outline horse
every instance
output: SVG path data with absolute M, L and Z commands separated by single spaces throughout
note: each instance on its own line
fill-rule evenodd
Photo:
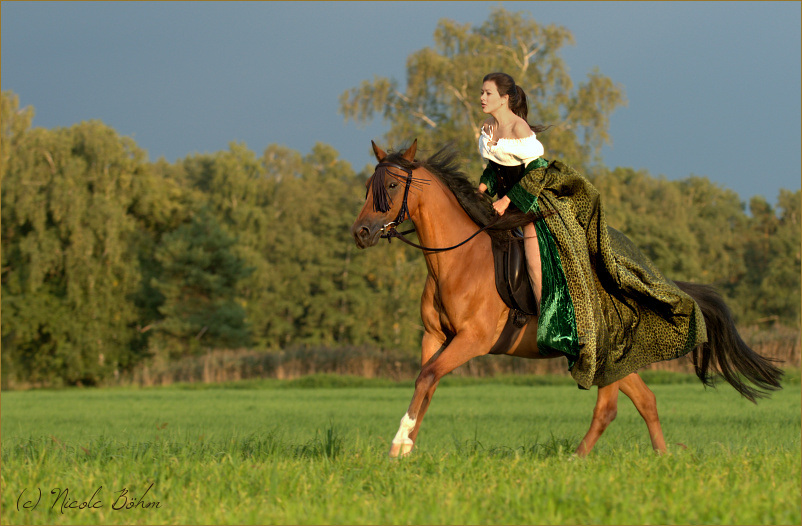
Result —
M 389 455 L 394 458 L 410 454 L 417 439 L 421 424 L 440 380 L 450 372 L 474 358 L 491 352 L 529 359 L 554 359 L 564 354 L 537 347 L 537 316 L 532 317 L 512 341 L 494 350 L 510 314 L 510 309 L 500 297 L 495 284 L 492 237 L 533 219 L 525 216 L 523 223 L 513 224 L 514 218 L 503 224 L 509 212 L 488 222 L 490 198 L 479 193 L 459 168 L 459 156 L 453 148 L 443 148 L 424 161 L 416 161 L 417 143 L 416 139 L 408 149 L 387 154 L 372 141 L 373 151 L 378 162 L 374 173 L 366 182 L 366 200 L 351 229 L 358 248 L 374 247 L 382 238 L 407 240 L 395 228 L 409 218 L 413 224 L 420 244 L 408 243 L 422 249 L 428 272 L 422 295 L 420 310 L 424 330 L 421 345 L 421 370 L 416 380 L 412 400 L 392 441 Z M 680 282 L 674 282 L 697 302 L 705 319 L 709 341 L 692 350 L 696 373 L 705 385 L 714 385 L 708 370 L 712 368 L 745 397 L 753 401 L 764 392 L 747 385 L 743 378 L 766 390 L 779 389 L 780 370 L 747 346 L 739 336 L 728 308 L 719 295 L 709 286 Z M 599 387 L 589 429 L 575 451 L 578 456 L 586 456 L 616 416 L 619 391 L 628 396 L 646 423 L 653 449 L 659 453 L 667 450 L 658 414 L 655 396 L 636 371 L 619 380 Z

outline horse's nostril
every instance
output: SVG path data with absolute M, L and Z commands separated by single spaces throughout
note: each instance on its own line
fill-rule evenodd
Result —
M 352 231 L 356 243 L 359 248 L 365 248 L 369 245 L 371 233 L 369 228 L 366 226 L 359 227 L 355 224 Z

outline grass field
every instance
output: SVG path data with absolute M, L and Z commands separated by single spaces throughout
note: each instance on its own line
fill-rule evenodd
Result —
M 596 393 L 579 390 L 566 379 L 515 378 L 487 381 L 454 378 L 444 380 L 427 415 L 413 456 L 393 462 L 385 456 L 412 394 L 411 384 L 320 377 L 291 382 L 257 381 L 221 386 L 172 386 L 168 388 L 7 392 L 2 394 L 2 524 L 489 524 L 800 524 L 801 390 L 798 371 L 781 392 L 754 407 L 725 385 L 711 391 L 681 375 L 652 382 L 670 452 L 662 457 L 652 453 L 644 423 L 623 395 L 618 416 L 587 459 L 577 459 L 571 454 L 588 427 Z

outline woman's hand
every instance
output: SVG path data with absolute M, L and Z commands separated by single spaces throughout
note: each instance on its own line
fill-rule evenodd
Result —
M 479 193 L 485 193 L 487 189 L 487 185 L 483 183 L 480 183 L 478 190 Z
M 498 200 L 493 203 L 493 207 L 499 215 L 503 215 L 510 203 L 509 197 L 505 196 Z

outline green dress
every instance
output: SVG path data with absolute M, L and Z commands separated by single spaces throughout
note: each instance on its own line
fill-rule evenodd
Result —
M 506 194 L 517 208 L 525 212 L 555 212 L 535 223 L 541 254 L 543 286 L 538 331 L 538 347 L 555 349 L 567 356 L 572 377 L 583 388 L 608 385 L 651 363 L 682 357 L 707 339 L 705 323 L 698 304 L 661 273 L 649 259 L 622 233 L 607 226 L 598 190 L 583 176 L 570 167 L 558 161 L 548 162 L 539 157 L 528 164 L 521 179 Z M 495 195 L 497 178 L 493 164 L 489 163 L 481 178 L 491 196 Z

